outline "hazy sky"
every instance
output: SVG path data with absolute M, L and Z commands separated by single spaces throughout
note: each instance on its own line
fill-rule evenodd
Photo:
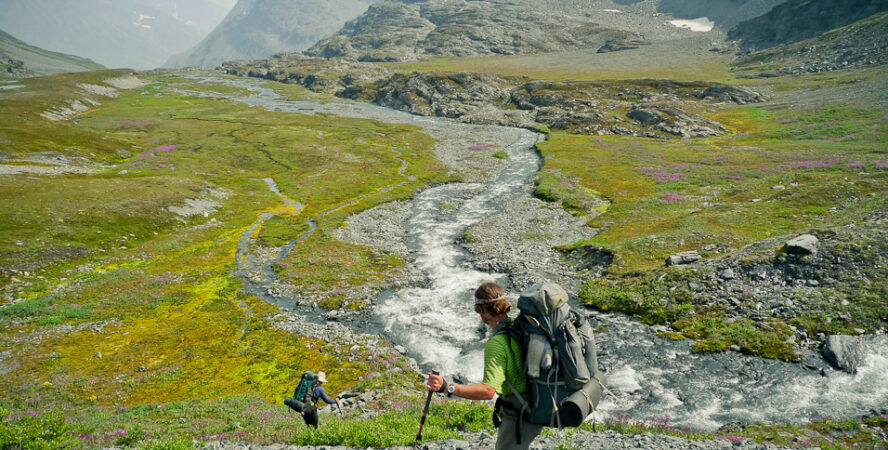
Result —
M 196 45 L 215 27 L 236 4 L 238 0 L 0 0 L 0 29 L 29 44 L 48 50 L 89 58 L 109 68 L 147 69 L 161 66 L 173 55 L 184 52 Z
M 230 9 L 231 8 L 237 3 L 237 0 L 210 0 L 215 3 Z

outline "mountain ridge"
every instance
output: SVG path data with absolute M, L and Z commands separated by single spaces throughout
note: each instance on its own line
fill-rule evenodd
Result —
M 167 67 L 195 66 L 214 67 L 227 60 L 264 58 L 283 51 L 302 51 L 318 40 L 334 32 L 346 22 L 364 12 L 373 0 L 339 0 L 332 2 L 317 0 L 240 0 L 219 25 L 208 35 L 196 45 L 182 53 L 171 56 L 163 65 Z
M 104 69 L 103 66 L 87 58 L 83 58 L 78 56 L 49 51 L 26 43 L 0 29 L 0 75 L 16 77 L 22 77 L 57 74 L 61 73 Z
M 76 2 L 53 2 L 46 0 L 7 0 L 0 3 L 0 28 L 32 45 L 56 52 L 82 55 L 108 67 L 147 69 L 159 67 L 170 54 L 183 51 L 198 42 L 204 32 L 166 13 L 162 4 L 158 7 L 146 6 L 145 0 L 117 0 L 111 3 L 98 0 L 84 0 Z
M 728 38 L 740 41 L 741 48 L 752 51 L 774 47 L 781 44 L 789 44 L 821 35 L 826 32 L 865 18 L 881 11 L 888 10 L 888 0 L 824 0 L 820 1 L 798 0 L 790 0 L 779 5 L 764 15 L 741 22 L 728 32 Z

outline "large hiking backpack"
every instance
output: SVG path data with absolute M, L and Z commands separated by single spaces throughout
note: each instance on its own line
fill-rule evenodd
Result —
M 286 398 L 284 403 L 292 409 L 300 413 L 304 412 L 313 406 L 311 400 L 313 394 L 316 387 L 321 385 L 317 374 L 311 371 L 305 371 L 302 376 L 295 390 L 292 398 Z
M 598 370 L 597 351 L 592 330 L 586 318 L 573 311 L 568 304 L 568 294 L 559 285 L 552 283 L 535 284 L 522 292 L 518 300 L 519 316 L 509 325 L 498 330 L 497 334 L 506 334 L 524 344 L 525 372 L 529 394 L 522 399 L 522 414 L 528 422 L 559 428 L 579 426 L 597 406 L 606 382 L 604 375 Z

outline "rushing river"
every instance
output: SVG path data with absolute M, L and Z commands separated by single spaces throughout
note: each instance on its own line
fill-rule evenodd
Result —
M 621 315 L 594 313 L 591 318 L 595 325 L 604 325 L 608 331 L 598 335 L 602 365 L 606 368 L 610 386 L 620 399 L 604 399 L 597 414 L 603 418 L 621 413 L 637 418 L 670 416 L 670 423 L 708 431 L 730 421 L 797 423 L 824 416 L 847 417 L 871 413 L 888 406 L 888 348 L 872 348 L 865 365 L 854 375 L 829 369 L 809 370 L 799 365 L 729 353 L 706 355 L 691 353 L 690 343 L 660 338 L 648 327 Z M 456 240 L 466 227 L 508 207 L 510 200 L 529 194 L 528 185 L 541 164 L 533 148 L 540 136 L 521 129 L 507 149 L 510 165 L 497 178 L 485 183 L 454 183 L 430 188 L 418 193 L 412 201 L 412 213 L 405 226 L 408 232 L 409 262 L 424 272 L 430 282 L 423 286 L 384 292 L 377 301 L 373 320 L 360 331 L 386 334 L 392 341 L 405 347 L 421 366 L 470 381 L 479 381 L 483 359 L 483 327 L 473 310 L 471 291 L 484 279 L 503 279 L 502 274 L 479 272 L 465 264 L 466 256 Z M 436 118 L 415 116 L 364 103 L 316 103 L 288 100 L 253 81 L 213 79 L 249 89 L 255 94 L 233 100 L 273 110 L 308 114 L 321 113 L 452 129 L 455 134 L 470 127 L 477 133 L 486 127 L 467 125 Z M 244 235 L 237 273 L 245 279 L 245 288 L 270 302 L 311 316 L 312 312 L 296 305 L 296 300 L 267 295 L 275 276 L 269 265 L 258 265 L 244 254 L 253 228 Z M 280 193 L 271 178 L 263 180 L 286 202 L 302 206 Z M 460 205 L 455 208 L 443 208 L 444 203 Z M 299 240 L 288 245 L 277 260 Z M 269 217 L 263 216 L 254 228 Z M 250 276 L 261 271 L 262 277 Z

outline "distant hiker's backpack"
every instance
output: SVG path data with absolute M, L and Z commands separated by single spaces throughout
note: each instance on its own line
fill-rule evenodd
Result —
M 292 398 L 285 399 L 284 403 L 292 409 L 301 413 L 312 407 L 311 398 L 316 387 L 321 385 L 317 374 L 311 371 L 305 371 L 302 376 L 295 390 Z
M 587 319 L 574 312 L 568 305 L 568 295 L 559 285 L 551 283 L 535 284 L 523 292 L 518 299 L 519 315 L 512 324 L 499 330 L 497 334 L 507 334 L 523 344 L 525 355 L 525 373 L 530 396 L 525 396 L 522 406 L 522 414 L 529 422 L 558 428 L 579 426 L 597 406 L 606 382 L 604 375 L 598 370 L 597 351 L 592 331 Z

